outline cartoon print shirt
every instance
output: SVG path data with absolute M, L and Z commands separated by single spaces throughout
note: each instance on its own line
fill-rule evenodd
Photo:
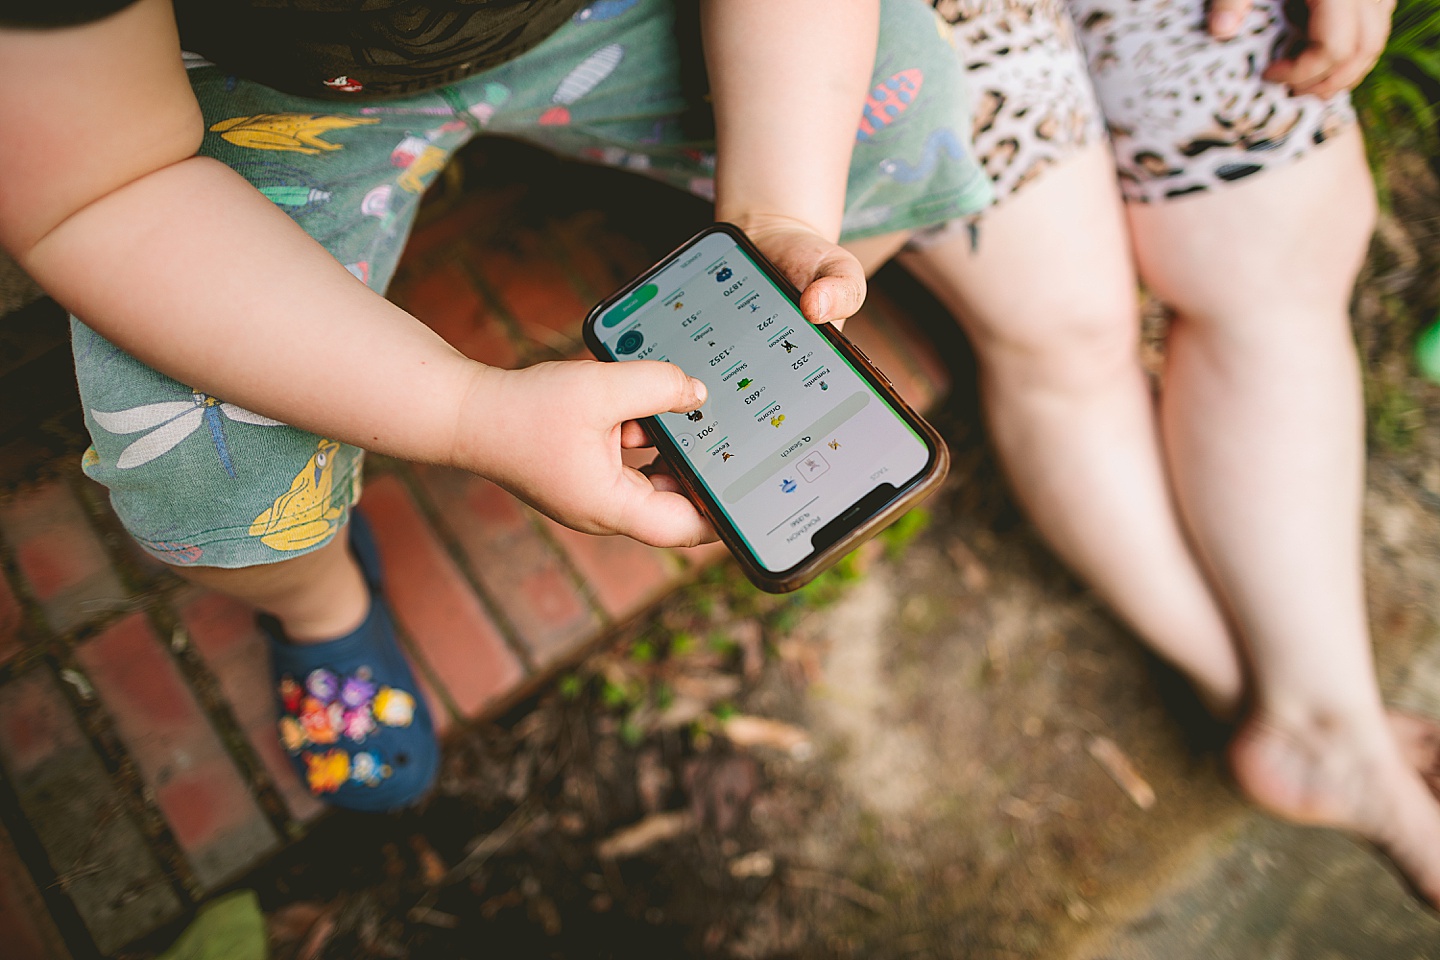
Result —
M 299 96 L 335 99 L 370 99 L 411 94 L 459 80 L 514 58 L 537 45 L 590 1 L 586 0 L 174 0 L 182 47 L 241 77 Z M 135 0 L 21 0 L 0 6 L 0 25 L 57 26 L 92 22 L 130 5 Z

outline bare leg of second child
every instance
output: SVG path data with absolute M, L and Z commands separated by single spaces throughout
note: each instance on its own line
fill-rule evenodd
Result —
M 1122 207 L 1107 146 L 1100 142 L 1045 171 L 1039 179 L 983 216 L 977 252 L 963 231 L 918 252 L 904 254 L 901 261 L 959 317 L 977 352 L 984 403 L 993 441 L 1019 500 L 1058 554 L 1158 651 L 1186 672 L 1217 714 L 1232 715 L 1241 700 L 1243 674 L 1229 629 L 1185 541 L 1167 485 L 1151 391 L 1140 363 L 1138 310 Z
M 1374 676 L 1360 562 L 1364 424 L 1358 362 L 1349 325 L 1348 302 L 1373 224 L 1375 198 L 1357 127 L 1353 128 L 1283 169 L 1191 199 L 1129 208 L 1141 276 L 1178 314 L 1169 340 L 1162 415 L 1173 484 L 1195 542 L 1237 623 L 1253 673 L 1253 708 L 1231 750 L 1240 785 L 1259 803 L 1291 819 L 1355 830 L 1386 850 L 1430 903 L 1440 905 L 1440 808 L 1395 731 L 1423 741 L 1424 725 L 1388 721 Z

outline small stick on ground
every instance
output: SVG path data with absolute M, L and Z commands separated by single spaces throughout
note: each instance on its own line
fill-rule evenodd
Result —
M 1157 800 L 1153 789 L 1139 773 L 1130 759 L 1112 739 L 1097 735 L 1089 741 L 1087 747 L 1090 754 L 1122 789 L 1141 810 L 1149 810 Z
M 417 907 L 410 910 L 407 916 L 410 921 L 444 929 L 453 929 L 458 926 L 459 920 L 455 915 L 428 908 L 421 908 Z
M 676 837 L 693 829 L 695 822 L 693 815 L 688 811 L 669 811 L 649 815 L 637 823 L 619 830 L 596 846 L 596 855 L 600 860 L 605 861 L 632 857 L 656 844 Z
M 773 749 L 802 761 L 810 758 L 814 752 L 808 732 L 797 726 L 769 718 L 736 714 L 722 723 L 722 730 L 732 742 L 741 747 L 765 747 Z

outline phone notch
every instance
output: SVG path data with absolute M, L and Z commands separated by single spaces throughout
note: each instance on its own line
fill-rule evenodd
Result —
M 899 491 L 892 483 L 881 483 L 834 519 L 817 530 L 811 538 L 811 547 L 814 552 L 824 551 L 838 542 L 865 518 L 879 513 L 899 495 Z
M 784 592 L 801 587 L 938 487 L 948 468 L 948 452 L 938 433 L 906 404 L 875 366 L 833 326 L 810 324 L 799 308 L 800 292 L 736 227 L 719 223 L 701 232 L 597 306 L 585 321 L 585 340 L 595 355 L 605 361 L 666 360 L 705 382 L 709 396 L 701 409 L 685 413 L 661 412 L 641 422 L 683 490 L 715 528 L 752 582 L 768 592 Z

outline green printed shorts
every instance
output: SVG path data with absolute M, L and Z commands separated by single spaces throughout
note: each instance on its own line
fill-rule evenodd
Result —
M 713 131 L 698 48 L 691 50 L 676 22 L 677 0 L 598 0 L 540 45 L 512 62 L 446 87 L 398 100 L 344 102 L 294 97 L 229 75 L 209 64 L 191 64 L 190 77 L 208 128 L 201 152 L 231 166 L 286 212 L 360 279 L 382 294 L 388 286 L 425 189 L 456 150 L 476 135 L 499 133 L 528 141 L 563 155 L 636 171 L 705 197 L 713 195 Z M 171 564 L 240 567 L 281 560 L 323 546 L 343 524 L 359 492 L 363 451 L 254 414 L 150 369 L 74 318 L 73 343 L 82 400 L 93 443 L 82 461 L 87 474 L 109 488 L 113 505 L 128 530 L 151 554 Z M 884 0 L 874 82 L 857 129 L 843 228 L 846 239 L 931 227 L 971 214 L 990 201 L 990 186 L 972 155 L 965 74 L 945 26 L 923 0 Z M 353 83 L 339 76 L 326 84 L 342 92 Z

